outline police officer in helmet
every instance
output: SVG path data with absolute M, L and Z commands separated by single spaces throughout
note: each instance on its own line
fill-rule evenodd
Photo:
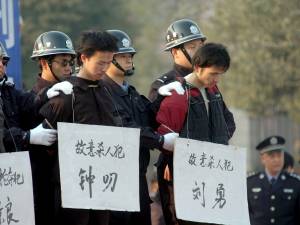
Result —
M 31 58 L 39 64 L 40 71 L 37 77 L 35 84 L 32 89 L 32 92 L 36 94 L 42 90 L 64 80 L 64 79 L 72 75 L 72 68 L 74 65 L 74 61 L 76 54 L 71 39 L 65 33 L 58 31 L 48 31 L 39 35 L 35 42 Z M 33 170 L 32 171 L 34 192 L 36 225 L 48 225 L 53 224 L 55 211 L 54 202 L 55 195 L 54 194 L 54 184 L 51 179 L 52 171 L 57 153 L 53 147 L 54 146 L 46 147 L 38 145 L 32 145 L 30 148 L 31 161 Z M 44 118 L 39 118 L 38 124 L 42 122 Z M 58 84 L 64 86 L 64 83 Z
M 161 76 L 152 83 L 149 95 L 149 99 L 153 102 L 157 97 L 157 92 L 160 87 L 176 80 L 176 77 L 183 77 L 192 72 L 192 68 L 191 59 L 198 48 L 204 44 L 206 37 L 201 30 L 197 24 L 193 21 L 189 19 L 182 19 L 173 22 L 168 28 L 165 36 L 166 42 L 164 50 L 170 52 L 172 56 L 174 62 L 173 69 L 166 73 Z
M 155 148 L 161 149 L 169 143 L 173 139 L 177 137 L 177 134 L 171 134 L 163 136 L 159 134 L 152 129 L 155 125 L 155 116 L 152 110 L 150 101 L 145 97 L 139 94 L 137 90 L 125 80 L 126 76 L 131 76 L 134 72 L 133 58 L 136 52 L 132 44 L 131 38 L 124 32 L 120 30 L 108 30 L 108 33 L 114 36 L 117 40 L 118 51 L 114 55 L 112 62 L 102 79 L 103 82 L 110 91 L 112 95 L 114 104 L 117 111 L 112 113 L 119 115 L 122 121 L 123 126 L 128 127 L 141 127 L 140 144 L 140 155 L 139 160 L 140 168 L 140 184 L 139 188 L 140 192 L 140 212 L 112 212 L 111 214 L 110 225 L 116 225 L 120 224 L 125 225 L 137 225 L 141 224 L 146 225 L 151 225 L 151 220 L 150 205 L 151 201 L 149 197 L 148 188 L 146 177 L 147 167 L 149 163 L 150 155 L 149 150 Z

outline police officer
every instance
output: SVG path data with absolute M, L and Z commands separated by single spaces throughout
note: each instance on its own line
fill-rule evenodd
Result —
M 43 129 L 40 125 L 33 129 L 23 122 L 28 120 L 33 121 L 36 119 L 38 112 L 39 104 L 35 104 L 35 95 L 31 93 L 27 92 L 23 92 L 19 90 L 15 89 L 14 84 L 7 81 L 6 70 L 10 57 L 8 55 L 2 43 L 0 43 L 0 88 L 1 96 L 3 103 L 3 109 L 5 121 L 5 127 L 3 137 L 3 139 L 6 151 L 12 152 L 13 151 L 19 151 L 28 150 L 28 145 L 32 144 L 51 145 L 56 139 L 56 130 L 49 130 Z
M 36 94 L 43 89 L 51 86 L 63 80 L 71 75 L 74 64 L 74 60 L 76 55 L 71 39 L 64 33 L 59 31 L 51 31 L 40 34 L 35 42 L 31 58 L 32 59 L 38 62 L 40 70 L 39 74 L 37 76 L 36 82 L 31 91 Z M 52 175 L 52 171 L 57 153 L 53 147 L 54 146 L 45 147 L 38 145 L 29 145 L 32 170 L 35 206 L 35 211 L 36 225 L 49 225 L 54 223 L 55 206 L 54 203 L 55 196 L 54 187 L 55 185 L 50 178 Z M 44 121 L 41 117 L 38 123 Z
M 300 224 L 300 179 L 290 173 L 283 171 L 285 145 L 285 139 L 280 136 L 270 136 L 257 145 L 256 149 L 259 151 L 261 161 L 264 167 L 264 171 L 260 172 L 248 177 L 247 182 L 249 212 L 251 225 L 270 225 L 274 224 L 281 225 L 296 225 Z
M 25 92 L 15 89 L 14 84 L 7 81 L 6 71 L 6 67 L 8 64 L 10 58 L 1 42 L 0 45 L 0 77 L 1 99 L 3 103 L 3 114 L 4 120 L 3 141 L 7 152 L 30 150 L 30 155 L 33 177 L 34 190 L 35 204 L 36 202 L 36 183 L 43 184 L 45 183 L 43 181 L 36 179 L 36 173 L 38 169 L 42 176 L 47 176 L 47 174 L 43 174 L 40 166 L 37 170 L 37 162 L 44 163 L 43 159 L 39 157 L 33 157 L 36 156 L 44 155 L 43 149 L 48 146 L 54 143 L 56 139 L 56 131 L 52 129 L 45 129 L 42 127 L 41 120 L 38 115 L 38 110 L 49 98 L 59 94 L 59 90 L 63 91 L 67 93 L 62 84 L 58 84 L 49 89 L 45 89 L 39 93 L 41 97 L 37 98 L 35 92 Z M 43 223 L 35 223 L 45 225 L 48 220 L 48 216 Z M 39 211 L 36 211 L 35 215 L 39 215 Z M 48 196 L 49 192 L 44 194 Z M 38 127 L 32 128 L 37 125 Z M 46 206 L 49 207 L 50 204 Z
M 170 134 L 163 136 L 153 131 L 155 120 L 150 101 L 145 97 L 139 94 L 136 89 L 125 80 L 125 77 L 130 76 L 134 74 L 133 58 L 136 51 L 132 45 L 132 42 L 129 36 L 124 32 L 120 30 L 110 30 L 107 32 L 116 37 L 117 41 L 118 50 L 115 54 L 112 62 L 102 79 L 105 85 L 111 91 L 116 111 L 112 112 L 114 114 L 118 114 L 121 118 L 123 126 L 128 127 L 141 127 L 141 136 L 140 157 L 139 161 L 140 165 L 140 212 L 128 213 L 130 212 L 113 212 L 111 218 L 110 225 L 124 224 L 137 225 L 141 224 L 146 225 L 151 225 L 150 201 L 146 176 L 147 168 L 149 163 L 150 155 L 149 148 L 156 148 L 160 149 L 164 146 L 168 145 L 169 141 L 179 136 L 176 134 Z

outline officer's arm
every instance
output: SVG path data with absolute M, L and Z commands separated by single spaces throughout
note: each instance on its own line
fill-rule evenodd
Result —
M 39 111 L 41 116 L 45 119 L 43 123 L 44 127 L 53 129 L 57 129 L 57 122 L 72 122 L 72 114 L 73 116 L 72 109 L 72 100 L 73 96 L 71 95 L 66 95 L 62 93 L 60 96 L 55 97 L 51 99 L 45 104 L 41 107 L 40 111 Z
M 26 150 L 26 148 L 29 144 L 29 131 L 25 131 L 20 128 L 16 127 L 12 127 L 10 128 L 5 128 L 3 131 L 3 141 L 5 148 L 6 152 L 10 152 L 21 151 Z

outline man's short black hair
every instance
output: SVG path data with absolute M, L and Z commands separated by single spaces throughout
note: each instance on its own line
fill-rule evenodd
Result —
M 117 42 L 116 38 L 107 32 L 97 31 L 92 30 L 90 31 L 86 31 L 81 33 L 79 45 L 77 51 L 77 62 L 79 66 L 83 64 L 82 63 L 80 59 L 81 54 L 85 54 L 87 57 L 91 57 L 96 51 L 102 51 L 115 52 L 118 50 L 117 46 Z
M 193 69 L 196 65 L 202 68 L 210 67 L 215 66 L 213 67 L 223 68 L 226 72 L 230 66 L 230 57 L 226 47 L 221 44 L 215 43 L 206 43 L 201 47 L 197 50 L 192 59 L 192 61 Z

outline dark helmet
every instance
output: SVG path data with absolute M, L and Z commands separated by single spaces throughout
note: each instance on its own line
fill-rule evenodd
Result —
M 131 53 L 135 54 L 136 52 L 137 51 L 133 48 L 131 39 L 130 38 L 126 33 L 120 30 L 108 30 L 107 32 L 112 35 L 117 39 L 117 44 L 118 50 L 117 54 L 120 53 Z
M 163 50 L 167 51 L 175 47 L 190 41 L 198 39 L 202 39 L 204 42 L 206 39 L 206 37 L 202 32 L 198 26 L 194 21 L 187 19 L 182 19 L 174 22 L 168 27 L 166 37 L 166 42 L 165 49 Z
M 9 60 L 10 58 L 8 54 L 7 53 L 6 49 L 5 49 L 3 44 L 0 42 L 0 56 L 4 59 Z
M 136 50 L 133 48 L 131 39 L 130 38 L 126 33 L 120 30 L 108 30 L 106 31 L 117 39 L 117 43 L 118 51 L 117 50 L 116 54 L 128 53 L 131 53 L 132 55 L 136 53 Z M 134 74 L 134 67 L 132 64 L 132 69 L 128 70 L 125 71 L 118 62 L 114 59 L 113 59 L 112 63 L 119 69 L 124 72 L 125 76 L 130 76 Z
M 31 58 L 35 59 L 39 57 L 54 55 L 61 54 L 67 54 L 74 55 L 75 57 L 76 54 L 74 50 L 73 45 L 71 40 L 65 33 L 57 31 L 50 31 L 42 34 L 37 38 L 34 45 L 33 52 Z

